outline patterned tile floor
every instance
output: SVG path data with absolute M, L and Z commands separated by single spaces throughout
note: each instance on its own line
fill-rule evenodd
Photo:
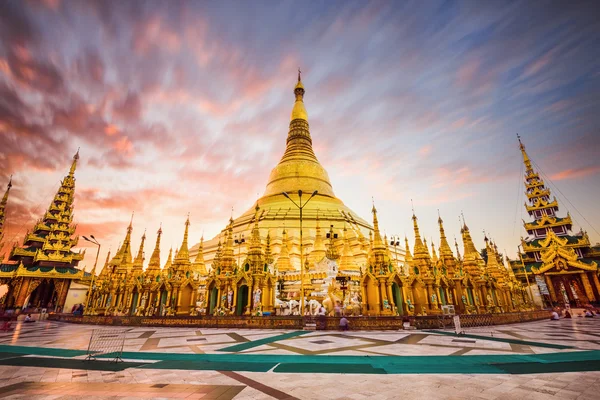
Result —
M 588 319 L 577 318 L 570 320 L 550 321 L 468 329 L 466 337 L 420 331 L 350 332 L 307 332 L 174 328 L 110 328 L 128 331 L 123 353 L 126 363 L 116 365 L 103 361 L 83 363 L 93 326 L 65 324 L 45 321 L 29 324 L 19 323 L 14 331 L 0 334 L 0 398 L 55 399 L 145 398 L 260 399 L 419 399 L 426 398 L 447 399 L 597 399 L 600 392 L 600 318 Z M 586 372 L 540 373 L 540 371 L 559 371 L 588 371 Z M 432 370 L 445 372 L 432 374 Z

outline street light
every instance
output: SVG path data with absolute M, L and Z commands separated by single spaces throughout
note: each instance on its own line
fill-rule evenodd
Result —
M 394 248 L 395 261 L 396 265 L 396 269 L 400 268 L 399 267 L 398 263 L 397 250 L 397 246 L 401 245 L 400 244 L 400 237 L 398 236 L 393 236 L 391 237 L 390 246 L 391 244 Z
M 529 295 L 532 306 L 534 305 L 533 297 L 531 288 L 526 267 L 524 263 L 521 251 L 522 249 L 521 244 L 519 244 L 518 247 L 518 252 L 519 256 L 525 275 L 528 288 Z M 552 298 L 551 301 L 552 303 Z
M 303 316 L 304 314 L 304 299 L 305 295 L 304 290 L 304 275 L 303 252 L 303 242 L 302 221 L 303 209 L 313 197 L 317 195 L 318 191 L 316 190 L 312 193 L 309 199 L 302 205 L 302 190 L 298 190 L 299 204 L 294 201 L 290 197 L 287 192 L 281 193 L 289 200 L 299 209 L 300 215 L 300 248 L 301 278 L 301 302 L 300 309 Z
M 90 286 L 88 292 L 85 310 L 87 311 L 89 306 L 90 300 L 91 302 L 92 289 L 94 282 L 95 274 L 98 260 L 101 246 L 100 244 L 93 235 L 90 235 L 91 239 L 90 239 L 85 236 L 83 236 L 84 240 L 85 240 L 97 246 L 98 247 L 94 265 L 92 271 L 91 275 L 92 275 Z
M 240 258 L 241 246 L 245 241 L 244 236 L 243 234 L 236 236 L 235 242 L 238 246 L 238 268 L 241 268 L 240 262 Z

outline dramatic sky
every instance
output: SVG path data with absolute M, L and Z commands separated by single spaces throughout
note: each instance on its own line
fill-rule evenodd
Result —
M 202 234 L 210 238 L 224 227 L 232 210 L 239 216 L 263 193 L 270 170 L 283 154 L 298 67 L 302 68 L 306 103 L 315 151 L 331 178 L 335 193 L 351 208 L 369 221 L 372 195 L 379 210 L 381 225 L 388 235 L 408 235 L 412 244 L 411 198 L 424 236 L 438 242 L 437 209 L 445 220 L 448 237 L 460 236 L 458 217 L 462 209 L 478 247 L 483 247 L 483 229 L 513 256 L 524 228 L 522 161 L 515 134 L 520 133 L 534 161 L 552 182 L 563 213 L 570 211 L 578 227 L 586 229 L 594 242 L 600 240 L 600 131 L 600 18 L 593 2 L 527 1 L 301 2 L 201 1 L 6 1 L 0 1 L 0 184 L 3 189 L 12 173 L 14 185 L 8 208 L 8 241 L 19 239 L 46 210 L 77 149 L 81 147 L 77 178 L 75 217 L 80 235 L 94 234 L 106 249 L 116 250 L 134 210 L 134 252 L 147 228 L 150 254 L 160 222 L 164 228 L 163 261 L 170 246 L 179 246 L 187 213 L 191 215 L 190 241 L 196 243 Z M 91 268 L 92 256 L 83 263 Z

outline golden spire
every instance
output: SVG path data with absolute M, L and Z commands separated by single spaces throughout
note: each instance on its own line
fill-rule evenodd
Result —
M 127 233 L 124 241 L 121 248 L 117 254 L 121 252 L 121 257 L 123 262 L 128 263 L 132 263 L 131 242 L 131 234 L 133 229 L 132 224 L 134 213 L 132 212 L 130 223 L 127 229 Z
M 440 245 L 439 249 L 440 257 L 446 260 L 448 258 L 452 258 L 453 254 L 446 237 L 443 225 L 443 221 L 439 215 L 439 209 L 438 212 L 438 220 L 440 235 Z
M 202 236 L 199 244 L 198 251 L 198 252 L 194 261 L 196 264 L 200 263 L 204 264 L 203 247 L 203 236 Z
M 8 198 L 10 189 L 12 188 L 12 174 L 9 179 L 9 181 L 7 185 L 7 188 L 1 202 L 0 203 L 0 215 L 2 215 L 3 210 L 4 212 L 4 207 L 7 203 Z
M 173 251 L 172 246 L 169 251 L 169 254 L 166 263 L 163 268 L 164 271 L 167 271 L 170 267 L 171 269 L 172 263 L 172 253 Z
M 70 169 L 69 176 L 73 176 L 74 175 L 78 159 L 79 159 L 79 147 L 78 149 L 75 155 L 74 155 L 72 164 Z
M 301 72 L 299 68 L 298 73 L 298 81 L 294 89 L 295 101 L 290 120 L 292 121 L 296 119 L 300 119 L 308 121 L 308 116 L 303 102 L 303 98 L 305 91 L 303 85 L 301 81 Z
M 282 243 L 281 247 L 277 261 L 277 268 L 280 272 L 293 270 L 290 261 L 287 232 L 284 227 L 282 234 Z
M 0 203 L 0 251 L 2 250 L 3 244 L 4 231 L 5 213 L 5 209 L 7 202 L 9 194 L 9 192 L 12 186 L 12 176 L 11 176 L 8 183 L 6 191 Z M 1 254 L 0 253 L 0 263 L 2 260 Z
M 110 271 L 108 266 L 109 264 L 111 253 L 110 249 L 107 254 L 105 262 L 103 268 L 102 268 L 98 277 L 99 278 L 104 277 L 108 275 Z
M 522 153 L 523 158 L 526 169 L 526 174 L 529 175 L 533 173 L 533 170 L 531 161 L 525 149 L 525 147 L 521 141 L 519 136 L 517 133 L 517 137 L 519 142 L 519 146 Z
M 410 263 L 412 260 L 413 259 L 411 254 L 407 237 L 405 235 L 405 262 L 406 262 Z
M 350 246 L 350 241 L 348 237 L 348 231 L 344 225 L 343 234 L 343 242 L 342 255 L 341 253 L 339 268 L 340 272 L 355 271 L 359 271 L 359 268 L 354 261 L 354 256 Z
M 271 265 L 274 261 L 272 253 L 271 246 L 270 230 L 267 230 L 266 242 L 265 249 L 265 260 L 267 264 Z
M 180 248 L 176 256 L 177 261 L 178 260 L 185 260 L 189 261 L 190 255 L 189 257 L 188 240 L 188 235 L 190 223 L 189 218 L 189 213 L 188 215 L 185 224 L 185 228 L 183 240 Z
M 460 260 L 461 260 L 461 256 L 458 244 L 455 236 L 454 240 L 455 246 L 457 253 L 457 259 Z
M 374 236 L 373 241 L 373 248 L 384 248 L 385 250 L 385 246 L 382 240 L 380 233 L 377 216 L 377 211 L 373 201 L 372 211 L 373 215 Z
M 160 270 L 160 242 L 162 233 L 162 229 L 160 226 L 157 232 L 157 237 L 155 247 L 151 256 L 148 266 L 148 271 L 153 270 L 155 271 Z
M 316 224 L 316 228 L 315 239 L 313 244 L 313 248 L 309 255 L 308 260 L 309 258 L 309 263 L 314 264 L 319 262 L 325 257 L 327 253 L 327 249 L 322 237 L 320 225 L 319 211 L 317 208 Z
M 438 257 L 436 253 L 435 246 L 433 240 L 431 242 L 432 260 L 435 264 L 438 260 Z
M 295 99 L 290 122 L 285 152 L 279 163 L 271 172 L 264 196 L 280 195 L 285 192 L 291 195 L 296 193 L 300 190 L 308 196 L 317 190 L 319 195 L 335 197 L 327 172 L 320 164 L 313 151 L 307 115 L 303 100 L 305 91 L 299 75 L 299 80 L 294 89 Z
M 421 239 L 420 233 L 416 216 L 413 212 L 412 221 L 413 219 L 413 226 L 415 238 L 415 243 L 413 247 L 414 255 L 414 259 L 419 257 L 424 258 L 430 258 L 429 252 L 427 248 Z
M 332 226 L 331 224 L 329 234 L 329 239 L 327 248 L 326 253 L 327 258 L 331 260 L 336 260 L 339 258 L 339 254 L 336 248 L 334 241 L 335 236 L 333 228 L 333 224 Z
M 203 277 L 207 276 L 207 272 L 203 253 L 203 237 L 202 235 L 198 249 L 198 252 L 195 259 L 193 263 L 194 270 L 201 276 Z
M 133 264 L 133 269 L 136 270 L 141 271 L 143 270 L 144 252 L 144 245 L 146 237 L 145 232 L 146 234 L 145 230 L 144 233 L 142 237 L 141 238 L 141 243 L 136 257 Z

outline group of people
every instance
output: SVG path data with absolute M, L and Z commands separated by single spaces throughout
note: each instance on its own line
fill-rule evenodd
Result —
M 594 310 L 589 308 L 586 308 L 582 314 L 578 316 L 582 316 L 586 318 L 593 318 L 596 314 Z M 559 320 L 561 312 L 560 308 L 558 308 L 553 310 L 551 315 L 550 320 Z M 571 313 L 569 309 L 565 309 L 564 312 L 564 318 L 568 319 L 572 317 Z
M 318 309 L 317 314 L 318 315 L 321 325 L 321 329 L 325 329 L 325 318 L 327 314 L 326 309 L 322 304 Z M 340 331 L 341 330 L 345 331 L 349 329 L 349 321 L 346 317 L 342 315 L 339 324 Z M 336 305 L 335 312 L 335 316 L 340 316 L 341 314 L 341 310 L 339 306 L 340 305 Z

